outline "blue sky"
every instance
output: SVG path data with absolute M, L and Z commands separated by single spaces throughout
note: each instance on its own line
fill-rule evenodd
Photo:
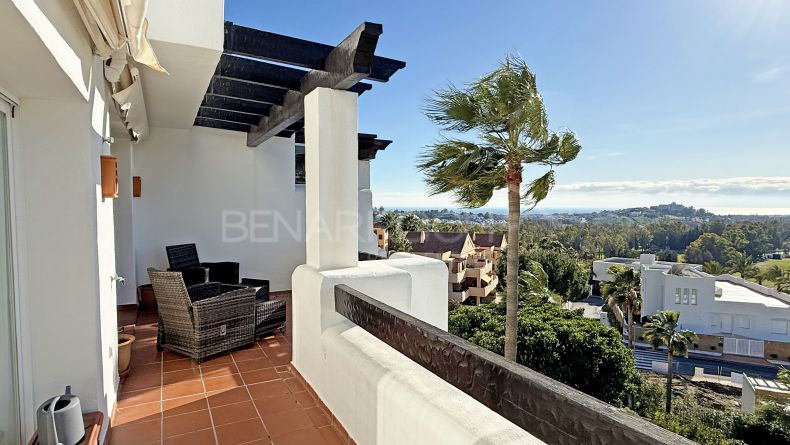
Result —
M 389 207 L 454 207 L 450 196 L 428 197 L 421 175 L 414 168 L 417 155 L 440 134 L 421 112 L 427 96 L 451 82 L 462 85 L 492 70 L 507 53 L 518 52 L 536 73 L 553 129 L 568 128 L 576 132 L 584 148 L 574 163 L 558 168 L 557 187 L 541 207 L 616 208 L 674 201 L 716 210 L 743 213 L 790 213 L 790 25 L 790 0 L 536 1 L 309 1 L 271 4 L 257 0 L 226 0 L 226 18 L 236 23 L 335 45 L 364 20 L 384 24 L 376 54 L 407 61 L 407 66 L 386 84 L 377 84 L 360 98 L 360 129 L 395 141 L 371 163 L 374 204 Z M 505 207 L 502 193 L 495 194 L 490 207 Z M 526 176 L 540 174 L 528 168 Z

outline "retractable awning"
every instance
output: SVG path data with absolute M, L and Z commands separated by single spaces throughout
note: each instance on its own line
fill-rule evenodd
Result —
M 127 55 L 131 56 L 134 61 L 161 73 L 168 73 L 160 64 L 146 36 L 148 23 L 145 17 L 148 0 L 74 0 L 75 5 L 92 40 L 95 54 L 104 60 L 111 60 L 105 67 L 105 77 L 111 86 L 117 110 L 132 139 L 136 140 L 146 137 L 148 133 L 148 123 L 140 78 L 137 68 L 128 63 Z

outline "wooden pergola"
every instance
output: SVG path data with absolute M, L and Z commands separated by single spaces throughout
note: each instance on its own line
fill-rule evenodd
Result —
M 304 96 L 318 87 L 346 90 L 361 94 L 371 89 L 373 85 L 362 80 L 387 82 L 394 73 L 405 66 L 405 62 L 378 56 L 374 54 L 383 27 L 379 24 L 364 22 L 337 46 L 317 43 L 225 22 L 224 50 L 195 120 L 194 125 L 247 133 L 247 146 L 254 147 L 272 137 L 295 137 L 298 144 L 304 142 Z M 377 139 L 376 135 L 359 133 L 359 159 L 373 159 L 378 150 L 386 148 L 392 141 Z

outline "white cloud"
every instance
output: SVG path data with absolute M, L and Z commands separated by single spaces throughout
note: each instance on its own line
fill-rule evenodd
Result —
M 728 194 L 790 194 L 790 177 L 733 177 L 735 178 L 678 180 L 609 181 L 593 182 L 585 182 L 557 185 L 554 190 L 558 192 L 588 192 L 641 193 Z
M 719 210 L 724 213 L 790 214 L 790 177 L 739 177 L 715 179 L 595 181 L 558 184 L 538 208 L 622 208 L 644 206 L 675 202 L 693 206 Z M 450 208 L 457 207 L 449 194 L 430 196 L 425 191 L 414 191 L 406 192 L 377 190 L 374 185 L 373 193 L 374 205 L 392 208 Z M 507 202 L 505 190 L 497 190 L 486 208 L 507 208 Z
M 773 81 L 783 77 L 786 73 L 790 72 L 790 65 L 781 65 L 753 72 L 751 75 L 752 82 L 760 83 Z

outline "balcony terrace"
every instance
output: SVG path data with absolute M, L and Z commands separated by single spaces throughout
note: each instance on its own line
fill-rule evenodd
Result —
M 199 8 L 183 8 L 183 2 L 149 2 L 150 44 L 170 76 L 148 69 L 122 50 L 98 54 L 108 30 L 126 33 L 98 20 L 121 16 L 116 9 L 130 2 L 90 2 L 108 8 L 100 17 L 73 10 L 86 2 L 18 0 L 3 7 L 0 34 L 21 44 L 7 46 L 14 64 L 0 65 L 1 92 L 15 97 L 12 146 L 13 200 L 21 204 L 8 215 L 14 247 L 12 303 L 20 305 L 9 332 L 19 336 L 18 353 L 11 354 L 15 388 L 11 403 L 17 444 L 26 442 L 38 428 L 34 409 L 70 384 L 85 410 L 105 413 L 100 443 L 116 445 L 193 444 L 238 445 L 246 444 L 475 445 L 530 444 L 686 444 L 690 442 L 448 333 L 448 267 L 442 259 L 397 253 L 386 259 L 359 261 L 359 250 L 374 253 L 369 161 L 389 143 L 358 131 L 358 96 L 372 87 L 366 80 L 384 82 L 406 64 L 374 54 L 382 25 L 364 22 L 334 47 L 224 22 L 222 0 L 208 0 Z M 195 242 L 212 258 L 240 261 L 248 276 L 270 279 L 274 297 L 287 300 L 286 332 L 255 340 L 253 322 L 234 339 L 247 344 L 197 363 L 171 350 L 156 351 L 157 316 L 149 311 L 121 321 L 135 336 L 129 378 L 119 385 L 117 307 L 137 304 L 136 287 L 148 283 L 147 267 L 165 269 L 165 245 Z M 304 144 L 305 185 L 294 184 L 296 147 Z M 194 321 L 191 296 L 183 295 L 182 319 Z M 227 343 L 225 323 L 210 326 L 218 344 Z M 99 159 L 116 155 L 118 164 L 104 176 Z M 133 108 L 116 94 L 129 88 L 138 93 Z M 110 79 L 115 68 L 124 70 L 126 86 Z M 491 292 L 497 283 L 492 273 L 481 292 Z M 472 243 L 462 233 L 459 252 Z M 271 215 L 270 226 L 255 219 Z M 255 320 L 251 311 L 236 316 Z
M 290 329 L 264 338 L 249 346 L 213 358 L 198 365 L 186 357 L 169 351 L 157 352 L 155 348 L 157 328 L 155 312 L 144 311 L 139 314 L 120 313 L 119 318 L 126 332 L 135 335 L 130 376 L 120 387 L 116 413 L 112 418 L 111 441 L 113 445 L 201 444 L 302 444 L 329 445 L 353 443 L 326 407 L 291 366 L 291 350 Z M 290 302 L 290 293 L 284 292 L 272 297 Z

